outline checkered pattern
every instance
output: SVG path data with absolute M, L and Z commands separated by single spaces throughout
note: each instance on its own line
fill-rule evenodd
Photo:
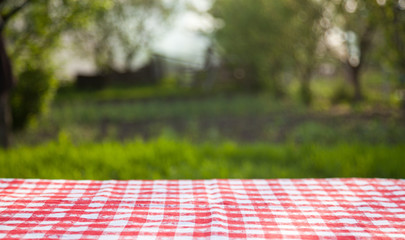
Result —
M 0 239 L 237 239 L 405 239 L 405 180 L 371 179 L 322 179 L 242 180 L 160 181 L 83 181 L 0 179 Z

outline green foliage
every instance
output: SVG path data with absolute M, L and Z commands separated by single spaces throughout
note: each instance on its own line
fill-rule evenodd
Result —
M 52 97 L 56 87 L 55 73 L 53 61 L 51 60 L 58 48 L 62 38 L 62 35 L 68 33 L 74 29 L 76 31 L 83 28 L 94 18 L 94 14 L 108 10 L 112 3 L 108 0 L 92 1 L 77 1 L 39 0 L 37 1 L 30 1 L 15 17 L 7 26 L 5 30 L 5 36 L 9 43 L 8 48 L 12 61 L 13 70 L 19 81 L 16 88 L 12 92 L 11 100 L 14 130 L 22 130 L 39 115 L 44 112 Z M 22 1 L 4 1 L 2 4 L 2 10 L 7 9 L 12 9 L 20 4 Z
M 25 134 L 20 134 L 16 138 L 17 142 L 22 144 L 43 142 L 53 139 L 61 129 L 71 133 L 73 142 L 96 141 L 108 139 L 125 140 L 134 136 L 140 136 L 148 138 L 157 136 L 163 132 L 170 131 L 179 136 L 198 142 L 209 140 L 220 141 L 224 139 L 231 139 L 235 141 L 253 141 L 282 142 L 289 140 L 300 143 L 323 142 L 330 144 L 357 141 L 368 143 L 400 143 L 405 141 L 405 127 L 401 119 L 389 113 L 393 108 L 381 104 L 381 101 L 369 102 L 354 106 L 343 101 L 331 106 L 329 101 L 336 83 L 343 79 L 319 79 L 312 85 L 316 97 L 312 108 L 308 108 L 297 102 L 286 101 L 277 101 L 272 97 L 266 94 L 254 95 L 250 94 L 214 95 L 203 95 L 193 92 L 176 90 L 166 92 L 165 88 L 156 87 L 128 88 L 117 88 L 91 92 L 76 92 L 72 89 L 64 88 L 59 94 L 52 108 L 52 113 L 43 118 L 36 129 L 31 129 Z M 380 82 L 376 82 L 371 92 L 376 91 L 381 87 Z M 298 84 L 296 90 L 291 91 L 291 95 L 299 95 Z
M 70 1 L 48 0 L 36 0 L 29 3 L 7 26 L 5 34 L 8 41 L 9 52 L 13 61 L 15 72 L 18 74 L 25 70 L 27 64 L 33 65 L 38 63 L 47 65 L 51 62 L 50 59 L 53 53 L 58 50 L 59 45 L 63 35 L 75 31 L 79 31 L 88 26 L 90 22 L 94 21 L 96 15 L 107 10 L 111 7 L 112 2 L 108 0 L 90 1 Z M 12 1 L 6 1 L 6 4 L 10 5 L 17 4 Z M 45 62 L 37 61 L 38 59 L 45 60 Z
M 230 142 L 219 144 L 207 143 L 199 145 L 195 145 L 188 142 L 164 137 L 146 142 L 139 140 L 130 141 L 123 144 L 117 142 L 91 143 L 76 146 L 72 144 L 66 134 L 62 134 L 58 141 L 35 147 L 21 147 L 7 151 L 0 151 L 0 177 L 17 178 L 114 179 L 193 179 L 218 178 L 291 178 L 314 177 L 369 177 L 404 178 L 405 168 L 403 163 L 404 145 L 389 146 L 385 145 L 349 144 L 339 144 L 334 146 L 281 144 L 275 145 L 265 144 L 241 145 Z
M 168 98 L 190 98 L 204 95 L 201 91 L 184 88 L 175 87 L 165 81 L 160 86 L 145 86 L 125 87 L 115 86 L 96 91 L 92 90 L 77 90 L 74 85 L 61 86 L 58 90 L 55 101 L 58 104 L 67 104 L 73 100 L 76 102 L 96 102 L 119 101 L 130 101 L 154 99 L 156 100 Z
M 310 86 L 307 85 L 309 84 L 302 84 L 300 88 L 300 98 L 302 102 L 306 105 L 311 105 L 311 104 L 313 100 L 313 95 Z
M 309 0 L 299 1 L 273 1 L 259 0 L 254 2 L 241 0 L 216 0 L 211 11 L 214 17 L 221 19 L 225 24 L 215 32 L 215 39 L 218 43 L 225 61 L 233 69 L 242 69 L 245 73 L 245 81 L 248 87 L 261 89 L 268 88 L 276 96 L 282 96 L 284 92 L 283 79 L 286 72 L 306 81 L 310 78 L 311 73 L 316 65 L 315 51 L 322 32 L 318 26 L 318 22 L 321 16 L 321 7 L 317 2 Z
M 63 130 L 54 141 L 39 145 L 37 137 L 32 141 L 36 146 L 21 145 L 8 151 L 0 151 L 0 177 L 91 179 L 189 179 L 216 178 L 273 178 L 330 177 L 374 177 L 403 178 L 405 170 L 403 162 L 405 135 L 405 128 L 397 119 L 381 118 L 374 121 L 372 117 L 361 115 L 357 118 L 355 114 L 340 117 L 311 111 L 298 105 L 278 102 L 266 95 L 249 95 L 221 96 L 206 98 L 152 100 L 156 93 L 159 97 L 160 90 L 153 91 L 149 88 L 135 90 L 121 89 L 131 99 L 131 91 L 144 91 L 144 96 L 152 99 L 141 101 L 113 101 L 121 90 L 113 89 L 101 98 L 98 92 L 93 93 L 106 103 L 90 101 L 91 97 L 83 98 L 79 97 L 74 101 L 69 102 L 67 96 L 62 97 L 54 108 L 53 115 L 43 120 L 45 128 L 57 124 L 53 131 Z M 116 135 L 121 125 L 132 123 L 131 127 L 135 126 L 146 131 L 142 124 L 152 122 L 161 124 L 165 135 L 157 139 L 153 137 L 146 141 L 134 139 L 119 141 Z M 225 140 L 222 129 L 227 128 L 233 133 L 240 131 L 241 124 L 249 126 L 248 130 L 260 134 L 274 134 L 272 140 L 264 139 L 265 143 L 253 142 L 257 139 L 249 139 L 249 144 L 238 143 Z M 187 125 L 186 136 L 179 134 L 176 129 L 170 129 L 167 124 L 169 121 Z M 110 135 L 102 141 L 97 137 L 97 128 L 106 121 L 109 125 L 104 130 Z M 217 120 L 230 119 L 231 126 L 219 125 L 215 128 L 207 128 L 208 123 Z M 75 100 L 76 92 L 63 92 Z M 284 139 L 277 139 L 284 134 Z
M 207 97 L 204 99 L 192 99 L 188 100 L 180 99 L 174 99 L 165 101 L 154 99 L 145 102 L 125 101 L 118 103 L 113 101 L 109 102 L 100 103 L 88 101 L 74 101 L 62 103 L 53 109 L 53 114 L 50 116 L 53 122 L 64 123 L 94 123 L 101 119 L 108 119 L 114 121 L 154 120 L 155 119 L 171 119 L 175 118 L 182 119 L 191 119 L 200 117 L 231 116 L 258 116 L 271 112 L 279 112 L 283 111 L 284 107 L 283 103 L 276 102 L 271 97 L 264 95 L 238 95 L 231 97 L 222 96 L 212 97 Z
M 405 9 L 402 5 L 401 1 L 385 1 L 383 5 L 375 6 L 371 15 L 374 21 L 378 22 L 379 31 L 379 35 L 376 40 L 380 41 L 376 49 L 380 51 L 377 60 L 385 67 L 389 66 L 391 70 L 400 76 L 401 74 L 405 74 Z
M 24 128 L 38 116 L 45 111 L 46 111 L 56 89 L 57 83 L 52 72 L 52 71 L 39 68 L 33 68 L 29 67 L 24 71 L 20 73 L 18 78 L 20 82 L 17 87 L 13 89 L 11 97 L 11 104 L 14 130 L 20 130 Z
M 133 71 L 137 61 L 145 57 L 150 57 L 151 48 L 156 36 L 162 32 L 165 24 L 173 11 L 172 7 L 173 3 L 161 0 L 122 0 L 117 2 L 109 1 L 110 5 L 107 11 L 98 11 L 93 20 L 84 31 L 75 31 L 76 42 L 74 46 L 84 57 L 91 57 L 97 67 L 99 72 L 118 71 Z
M 370 121 L 366 123 L 357 123 L 352 120 L 347 120 L 342 122 L 316 123 L 318 122 L 309 121 L 300 125 L 296 126 L 289 137 L 289 140 L 298 143 L 313 143 L 334 144 L 338 144 L 342 142 L 356 144 L 360 142 L 371 144 L 381 144 L 379 143 L 392 144 L 401 143 L 405 140 L 402 136 L 405 132 L 405 128 L 402 126 L 398 126 L 394 123 L 383 123 L 380 121 Z
M 348 83 L 352 83 L 355 90 L 353 100 L 356 101 L 362 98 L 362 86 L 354 83 L 359 82 L 362 77 L 362 68 L 371 66 L 376 69 L 393 72 L 400 76 L 405 70 L 405 9 L 400 6 L 402 1 L 394 0 L 390 1 L 348 0 L 341 1 L 327 1 L 325 19 L 327 19 L 328 31 L 340 35 L 342 43 L 340 47 L 334 46 L 331 42 L 329 47 L 333 56 L 345 64 L 347 72 L 346 76 Z M 368 79 L 363 80 L 368 81 Z
M 345 85 L 341 84 L 337 86 L 337 87 L 333 92 L 331 98 L 331 102 L 332 104 L 347 103 L 351 103 L 353 99 L 353 95 L 351 90 Z

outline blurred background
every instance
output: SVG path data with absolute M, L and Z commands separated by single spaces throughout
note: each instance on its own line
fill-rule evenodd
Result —
M 115 0 L 0 0 L 0 145 L 0 178 L 137 179 L 267 178 L 366 177 L 405 178 L 405 0 Z

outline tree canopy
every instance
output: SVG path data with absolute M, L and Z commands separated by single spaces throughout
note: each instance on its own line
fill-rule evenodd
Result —
M 259 0 L 255 1 L 231 0 L 217 0 L 214 5 L 212 11 L 213 16 L 224 21 L 224 26 L 216 30 L 215 37 L 222 51 L 225 61 L 233 67 L 245 69 L 247 84 L 252 88 L 270 87 L 275 95 L 282 95 L 282 75 L 288 71 L 303 76 L 312 70 L 306 69 L 315 65 L 314 54 L 317 48 L 319 36 L 318 22 L 321 16 L 320 5 L 311 0 L 301 1 L 273 1 Z
M 299 79 L 301 83 L 301 95 L 304 102 L 310 102 L 310 92 L 309 81 L 322 57 L 337 59 L 346 70 L 346 77 L 353 86 L 355 99 L 360 101 L 363 97 L 360 78 L 364 66 L 371 59 L 371 55 L 378 58 L 377 65 L 381 65 L 385 62 L 405 80 L 405 43 L 405 3 L 401 0 L 388 1 L 384 0 L 338 0 L 272 1 L 258 0 L 254 1 L 232 0 L 216 0 L 211 11 L 213 16 L 222 21 L 214 35 L 222 54 L 223 60 L 232 68 L 243 69 L 246 82 L 253 88 L 261 88 L 268 87 L 276 94 L 282 90 L 282 79 L 286 79 L 285 75 Z M 384 54 L 374 54 L 382 50 Z M 377 47 L 376 40 L 380 41 Z
M 74 48 L 93 56 L 100 71 L 105 70 L 107 65 L 111 68 L 117 68 L 117 56 L 123 56 L 122 65 L 126 68 L 130 68 L 132 62 L 149 43 L 151 39 L 151 26 L 159 24 L 151 21 L 152 17 L 158 21 L 167 18 L 169 12 L 170 4 L 165 4 L 163 0 L 122 0 L 118 1 L 106 0 L 91 1 L 87 0 L 80 1 L 72 0 L 0 0 L 0 20 L 1 34 L 6 39 L 7 47 L 2 54 L 12 68 L 14 74 L 20 81 L 12 92 L 11 97 L 11 105 L 15 129 L 22 129 L 38 115 L 46 109 L 56 85 L 55 76 L 58 67 L 53 60 L 56 53 L 66 46 L 66 39 Z M 0 132 L 7 132 L 10 127 L 8 121 L 1 121 Z M 1 102 L 1 110 L 8 111 L 8 101 Z M 4 92 L 4 99 L 8 99 L 9 89 Z

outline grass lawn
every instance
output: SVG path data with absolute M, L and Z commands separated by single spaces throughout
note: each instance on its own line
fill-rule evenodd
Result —
M 353 107 L 347 104 L 332 106 L 325 100 L 331 93 L 327 81 L 318 81 L 313 87 L 317 97 L 313 107 L 308 108 L 291 99 L 276 100 L 265 93 L 256 94 L 238 93 L 205 93 L 183 88 L 175 89 L 162 86 L 150 87 L 114 88 L 92 91 L 79 91 L 72 88 L 63 88 L 58 94 L 49 114 L 40 120 L 37 127 L 16 136 L 15 139 L 18 145 L 43 143 L 55 139 L 61 131 L 68 132 L 74 142 L 98 142 L 108 140 L 126 141 L 138 137 L 153 139 L 168 132 L 180 137 L 199 142 L 210 141 L 222 142 L 228 140 L 249 143 L 255 142 L 280 143 L 288 142 L 305 143 L 315 143 L 319 142 L 333 144 L 350 141 L 393 144 L 405 142 L 405 122 L 394 108 L 386 107 L 371 107 L 369 102 Z
M 113 141 L 75 145 L 62 133 L 59 140 L 35 147 L 19 147 L 7 152 L 0 151 L 0 176 L 8 178 L 85 179 L 193 179 L 216 178 L 312 178 L 335 177 L 362 177 L 405 178 L 404 154 L 405 144 L 396 145 L 342 144 L 338 144 L 330 146 L 310 144 L 238 144 L 233 142 L 196 144 L 186 141 L 163 137 L 151 141 L 133 140 L 124 143 Z
M 354 107 L 346 105 L 331 106 L 324 102 L 331 92 L 327 91 L 328 81 L 313 85 L 319 96 L 312 108 L 307 108 L 292 100 L 276 100 L 265 94 L 214 94 L 198 93 L 185 89 L 168 90 L 162 87 L 116 88 L 90 92 L 77 91 L 69 88 L 60 91 L 49 114 L 38 121 L 37 126 L 15 136 L 15 147 L 8 151 L 0 151 L 0 177 L 90 179 L 159 179 L 244 178 L 360 177 L 405 178 L 405 120 L 396 109 L 388 107 L 370 107 L 370 102 Z

